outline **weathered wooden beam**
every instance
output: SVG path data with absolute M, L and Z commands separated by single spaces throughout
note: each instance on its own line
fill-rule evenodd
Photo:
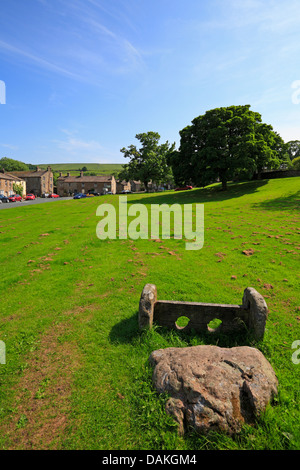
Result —
M 162 301 L 156 301 L 154 308 L 154 312 L 153 321 L 161 326 L 178 329 L 183 329 L 178 327 L 176 321 L 182 316 L 189 318 L 189 324 L 183 328 L 187 331 L 193 329 L 201 331 L 207 331 L 209 322 L 214 319 L 218 319 L 223 321 L 217 331 L 225 333 L 232 331 L 238 331 L 248 326 L 248 312 L 239 305 L 232 305 L 201 303 L 191 302 Z

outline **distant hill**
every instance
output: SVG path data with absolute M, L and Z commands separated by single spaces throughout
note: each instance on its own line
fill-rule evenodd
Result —
M 42 169 L 46 169 L 49 165 L 54 173 L 59 172 L 65 173 L 70 172 L 71 174 L 75 174 L 79 172 L 82 168 L 86 168 L 85 172 L 92 172 L 98 175 L 106 175 L 118 172 L 121 172 L 123 164 L 119 163 L 113 164 L 108 164 L 86 163 L 57 163 L 53 164 L 49 164 L 39 164 L 38 167 Z

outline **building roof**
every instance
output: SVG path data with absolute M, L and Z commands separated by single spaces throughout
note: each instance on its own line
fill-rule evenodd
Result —
M 103 176 L 97 175 L 93 176 L 87 175 L 89 176 L 84 176 L 79 175 L 81 176 L 60 176 L 57 180 L 57 181 L 69 183 L 77 182 L 81 183 L 96 182 L 111 182 L 113 178 L 112 176 Z
M 122 180 L 123 181 L 117 180 L 117 184 L 125 185 L 129 183 L 128 181 Z
M 11 175 L 13 175 L 17 176 L 21 178 L 40 177 L 44 175 L 49 170 L 39 170 L 35 171 L 15 171 L 11 172 Z
M 0 172 L 0 178 L 3 179 L 14 181 L 21 181 L 23 180 L 15 175 L 4 172 L 5 173 L 1 172 L 3 173 Z

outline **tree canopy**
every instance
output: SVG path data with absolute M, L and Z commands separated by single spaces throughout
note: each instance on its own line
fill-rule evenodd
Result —
M 292 169 L 296 170 L 300 170 L 300 156 L 295 158 L 294 158 L 292 162 Z
M 159 145 L 160 135 L 156 132 L 149 131 L 151 132 L 137 134 L 135 137 L 141 144 L 139 150 L 135 145 L 131 145 L 127 148 L 123 148 L 120 150 L 124 155 L 125 158 L 129 158 L 130 160 L 128 164 L 123 165 L 123 169 L 119 174 L 120 179 L 130 180 L 131 179 L 141 181 L 147 190 L 149 181 L 161 182 L 172 178 L 172 171 L 168 163 L 169 154 L 174 151 L 175 144 L 171 145 L 167 142 Z
M 295 140 L 287 142 L 287 151 L 291 160 L 300 157 L 300 141 L 298 140 Z
M 5 157 L 4 157 L 0 159 L 0 169 L 3 169 L 8 172 L 11 171 L 28 171 L 29 169 L 28 165 L 20 161 Z
M 188 183 L 191 179 L 196 185 L 205 186 L 219 179 L 222 183 L 222 188 L 227 189 L 227 182 L 240 175 L 247 175 L 251 177 L 255 172 L 260 173 L 264 167 L 278 168 L 282 162 L 286 160 L 287 154 L 284 142 L 279 135 L 273 131 L 272 126 L 262 123 L 260 114 L 250 110 L 250 105 L 241 105 L 213 109 L 208 111 L 203 115 L 196 117 L 191 124 L 180 131 L 180 146 L 178 151 L 173 152 L 170 159 L 176 183 Z

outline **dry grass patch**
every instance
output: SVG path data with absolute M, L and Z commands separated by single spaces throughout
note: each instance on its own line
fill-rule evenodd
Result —
M 70 399 L 72 388 L 72 374 L 80 366 L 80 356 L 77 348 L 74 343 L 60 341 L 60 336 L 70 332 L 70 327 L 66 324 L 60 323 L 53 326 L 41 339 L 38 350 L 29 353 L 27 360 L 27 366 L 17 388 L 14 417 L 1 429 L 9 439 L 9 449 L 54 449 L 59 448 L 65 432 L 70 412 Z

